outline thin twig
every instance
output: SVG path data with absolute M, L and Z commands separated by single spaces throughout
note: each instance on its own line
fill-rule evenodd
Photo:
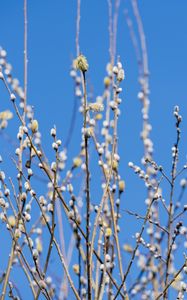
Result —
M 87 270 L 88 290 L 88 300 L 92 300 L 92 291 L 91 293 L 92 285 L 92 271 L 90 263 L 90 177 L 89 166 L 88 147 L 88 137 L 86 133 L 87 119 L 87 98 L 86 85 L 86 81 L 85 72 L 82 72 L 83 83 L 84 103 L 84 121 L 83 125 L 84 131 L 85 153 L 86 176 L 86 185 L 85 189 L 86 195 L 86 258 Z
M 79 40 L 80 28 L 80 14 L 81 0 L 77 0 L 77 12 L 76 27 L 76 49 L 77 57 L 79 56 L 80 52 Z
M 24 0 L 24 112 L 23 119 L 25 120 L 26 113 L 27 99 L 27 90 L 28 72 L 28 62 L 27 45 L 27 26 L 28 22 L 27 17 L 27 0 Z

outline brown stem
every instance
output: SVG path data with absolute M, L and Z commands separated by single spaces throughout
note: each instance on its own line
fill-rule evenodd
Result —
M 86 260 L 87 270 L 88 290 L 88 300 L 92 300 L 91 285 L 92 279 L 90 260 L 90 244 L 89 246 L 90 240 L 90 226 L 89 228 L 90 222 L 90 177 L 89 166 L 88 147 L 88 137 L 86 134 L 87 111 L 87 102 L 86 83 L 85 72 L 82 72 L 83 76 L 83 82 L 84 102 L 84 125 L 83 123 L 84 128 L 84 132 L 85 150 L 85 155 L 86 175 L 86 189 L 85 187 L 86 195 Z

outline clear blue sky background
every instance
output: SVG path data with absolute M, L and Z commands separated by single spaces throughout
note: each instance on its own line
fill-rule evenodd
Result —
M 48 0 L 28 1 L 28 54 L 29 58 L 28 71 L 28 102 L 35 106 L 35 115 L 39 121 L 42 138 L 47 153 L 51 152 L 51 139 L 49 135 L 50 129 L 55 123 L 62 141 L 66 139 L 73 106 L 73 84 L 69 74 L 72 57 L 75 57 L 76 8 L 76 0 Z M 187 129 L 187 14 L 187 1 L 183 0 L 156 0 L 143 0 L 138 2 L 143 22 L 147 44 L 149 58 L 151 101 L 150 118 L 153 129 L 151 134 L 155 147 L 155 157 L 158 163 L 164 165 L 169 174 L 171 163 L 171 147 L 175 140 L 174 120 L 172 114 L 173 106 L 179 104 L 183 116 L 180 166 L 186 161 Z M 124 9 L 128 7 L 130 16 L 134 22 L 130 1 L 121 1 L 121 6 L 119 16 L 117 43 L 117 51 L 125 68 L 126 79 L 123 85 L 123 94 L 122 113 L 119 123 L 119 141 L 121 161 L 120 170 L 123 177 L 126 181 L 127 187 L 126 193 L 123 198 L 123 207 L 145 212 L 144 201 L 145 193 L 143 183 L 127 168 L 128 160 L 139 164 L 143 153 L 143 148 L 139 136 L 141 129 L 141 107 L 137 95 L 139 88 L 137 79 L 138 71 L 135 55 L 124 15 Z M 93 87 L 94 97 L 101 94 L 103 90 L 103 81 L 106 65 L 109 60 L 108 15 L 107 0 L 93 0 L 81 1 L 81 19 L 80 42 L 81 51 L 86 55 L 90 66 L 89 73 L 89 81 Z M 13 66 L 13 74 L 23 82 L 23 1 L 2 0 L 0 12 L 0 45 L 8 51 L 8 60 Z M 76 120 L 76 127 L 69 150 L 71 152 L 70 159 L 79 151 L 81 120 L 79 113 Z M 128 230 L 128 240 L 135 231 L 137 227 L 133 219 L 122 214 L 124 221 L 124 236 Z M 0 99 L 1 110 L 12 109 L 1 84 L 0 89 L 1 94 Z M 10 144 L 1 142 L 2 155 L 6 153 L 12 153 L 12 148 Z M 9 125 L 8 132 L 12 136 L 14 121 Z M 124 242 L 126 237 L 122 238 Z

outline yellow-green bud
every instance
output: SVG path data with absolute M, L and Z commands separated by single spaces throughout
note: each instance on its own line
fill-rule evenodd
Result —
M 112 169 L 115 171 L 117 171 L 118 167 L 118 161 L 114 159 L 113 160 L 112 165 Z
M 75 61 L 75 64 L 76 68 L 83 72 L 86 72 L 87 71 L 89 66 L 87 62 L 87 60 L 85 56 L 81 54 L 82 55 L 79 55 Z
M 106 227 L 105 235 L 106 237 L 110 237 L 112 234 L 112 230 L 109 226 L 107 229 Z
M 101 120 L 103 116 L 102 117 L 102 113 L 101 115 L 100 113 L 96 115 L 95 118 L 97 120 Z
M 13 115 L 11 111 L 7 110 L 0 112 L 0 119 L 5 120 L 7 120 L 12 119 Z
M 33 120 L 31 124 L 31 129 L 33 133 L 36 133 L 38 130 L 39 124 L 38 126 L 38 121 L 37 120 Z
M 73 271 L 76 272 L 74 273 L 78 275 L 79 273 L 79 265 L 78 264 L 74 264 L 73 267 Z
M 38 238 L 36 240 L 36 248 L 39 253 L 42 253 L 43 248 L 41 240 Z
M 124 244 L 123 247 L 124 251 L 131 253 L 132 253 L 133 249 L 131 245 L 127 244 Z
M 12 215 L 8 217 L 8 224 L 13 228 L 15 226 L 16 222 L 16 220 L 14 216 Z
M 20 238 L 21 236 L 21 231 L 17 228 L 16 227 L 15 234 L 15 238 L 16 240 Z
M 109 77 L 105 77 L 104 80 L 104 84 L 107 88 L 111 83 L 111 81 Z
M 82 162 L 82 159 L 79 157 L 75 157 L 73 160 L 73 165 L 74 167 L 78 167 L 81 166 Z
M 123 193 L 122 192 L 124 191 L 125 187 L 125 181 L 124 180 L 120 180 L 118 185 L 119 187 L 119 192 Z
M 93 111 L 94 112 L 100 112 L 104 110 L 104 107 L 102 103 L 94 102 L 96 103 L 91 103 L 88 105 L 88 109 Z

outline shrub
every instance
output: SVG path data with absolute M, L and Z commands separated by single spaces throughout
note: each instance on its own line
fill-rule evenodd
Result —
M 120 174 L 120 137 L 118 131 L 125 78 L 125 70 L 120 58 L 116 56 L 116 41 L 118 14 L 120 1 L 116 0 L 113 14 L 112 1 L 108 0 L 109 15 L 110 59 L 107 65 L 102 96 L 91 98 L 90 93 L 88 72 L 92 72 L 89 68 L 90 63 L 86 56 L 80 52 L 79 42 L 80 20 L 80 0 L 77 1 L 76 38 L 76 57 L 72 62 L 70 73 L 74 83 L 75 105 L 73 111 L 68 138 L 65 143 L 54 125 L 50 131 L 52 154 L 46 155 L 47 145 L 42 144 L 40 128 L 40 117 L 36 118 L 34 108 L 29 104 L 27 89 L 28 62 L 27 41 L 27 0 L 24 0 L 24 83 L 22 88 L 17 79 L 13 77 L 12 67 L 8 60 L 6 51 L 1 47 L 0 54 L 0 80 L 6 89 L 12 108 L 0 113 L 2 137 L 6 137 L 5 132 L 10 119 L 18 125 L 17 140 L 11 159 L 11 169 L 13 165 L 17 173 L 9 169 L 1 157 L 0 185 L 1 231 L 5 233 L 4 246 L 6 255 L 0 282 L 2 287 L 1 298 L 22 299 L 22 290 L 35 300 L 41 297 L 48 299 L 152 299 L 156 300 L 171 298 L 184 299 L 186 290 L 185 276 L 187 270 L 185 250 L 187 229 L 182 219 L 186 212 L 187 206 L 181 204 L 187 184 L 186 178 L 182 177 L 186 169 L 187 165 L 178 166 L 182 119 L 178 106 L 173 107 L 176 133 L 176 140 L 172 148 L 172 163 L 169 171 L 155 161 L 153 145 L 150 134 L 151 126 L 149 115 L 149 66 L 143 25 L 136 0 L 132 0 L 132 6 L 139 33 L 140 51 L 132 23 L 127 11 L 125 13 L 131 36 L 138 57 L 140 90 L 138 97 L 142 106 L 142 125 L 141 138 L 143 145 L 143 157 L 139 165 L 129 161 L 128 167 L 138 176 L 145 187 L 145 208 L 142 208 L 143 214 L 129 210 L 125 204 L 121 205 L 126 193 L 126 181 Z M 69 144 L 73 135 L 73 129 L 81 137 L 80 149 L 74 157 L 69 149 Z M 82 121 L 80 132 L 75 126 L 75 118 L 78 102 Z M 130 238 L 128 232 L 132 224 L 133 218 L 139 219 L 137 232 Z

